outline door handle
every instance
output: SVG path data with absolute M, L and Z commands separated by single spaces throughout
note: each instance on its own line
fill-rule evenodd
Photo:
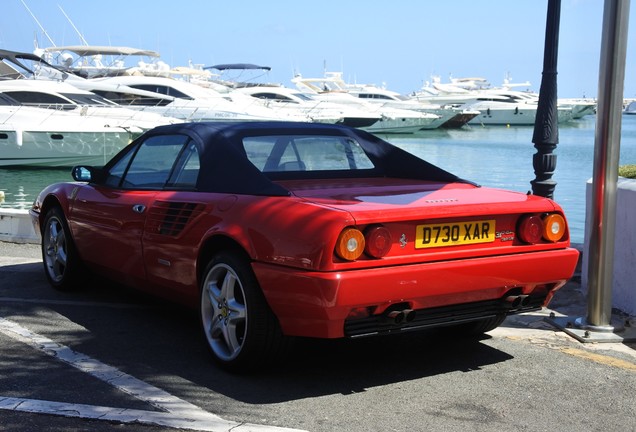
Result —
M 144 205 L 140 204 L 135 204 L 137 205 L 133 205 L 132 210 L 133 208 L 133 211 L 140 214 L 144 212 L 146 208 Z

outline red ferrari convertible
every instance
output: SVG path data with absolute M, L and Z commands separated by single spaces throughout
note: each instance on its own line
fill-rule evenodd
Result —
M 102 167 L 79 166 L 73 169 L 74 182 L 53 184 L 41 191 L 30 212 L 41 238 L 45 274 L 55 289 L 70 290 L 87 285 L 89 273 L 98 273 L 128 285 L 198 308 L 202 330 L 213 357 L 224 367 L 245 371 L 280 353 L 291 336 L 337 338 L 396 333 L 439 326 L 454 326 L 463 333 L 481 333 L 498 327 L 508 315 L 542 308 L 573 274 L 579 253 L 570 246 L 568 227 L 561 207 L 551 200 L 533 195 L 482 187 L 443 170 L 368 133 L 343 126 L 281 122 L 253 123 L 197 123 L 162 126 L 145 133 Z

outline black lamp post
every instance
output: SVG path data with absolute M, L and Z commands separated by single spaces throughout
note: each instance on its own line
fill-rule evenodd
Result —
M 551 179 L 556 167 L 557 155 L 552 152 L 556 149 L 558 141 L 557 79 L 558 40 L 561 4 L 560 0 L 548 0 L 548 4 L 543 69 L 537 110 L 532 141 L 538 151 L 533 156 L 533 165 L 536 178 L 531 182 L 533 194 L 545 197 L 552 198 L 557 182 Z

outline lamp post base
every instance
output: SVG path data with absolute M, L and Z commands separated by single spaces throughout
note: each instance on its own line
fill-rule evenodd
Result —
M 624 324 L 616 323 L 616 325 L 600 326 L 590 325 L 585 318 L 557 317 L 552 313 L 549 318 L 545 318 L 546 322 L 563 331 L 580 342 L 587 343 L 615 343 L 636 342 L 636 328 L 628 319 Z

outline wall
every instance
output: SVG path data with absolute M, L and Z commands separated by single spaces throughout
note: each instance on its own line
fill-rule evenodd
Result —
M 36 234 L 27 210 L 0 209 L 0 241 L 19 243 L 39 243 L 40 241 L 39 236 Z
M 616 227 L 612 295 L 612 307 L 620 310 L 630 315 L 636 315 L 636 180 L 619 178 L 617 192 Z M 592 181 L 588 180 L 586 187 L 586 223 L 581 275 L 583 292 L 587 292 L 588 284 L 588 269 L 590 226 L 592 202 Z

